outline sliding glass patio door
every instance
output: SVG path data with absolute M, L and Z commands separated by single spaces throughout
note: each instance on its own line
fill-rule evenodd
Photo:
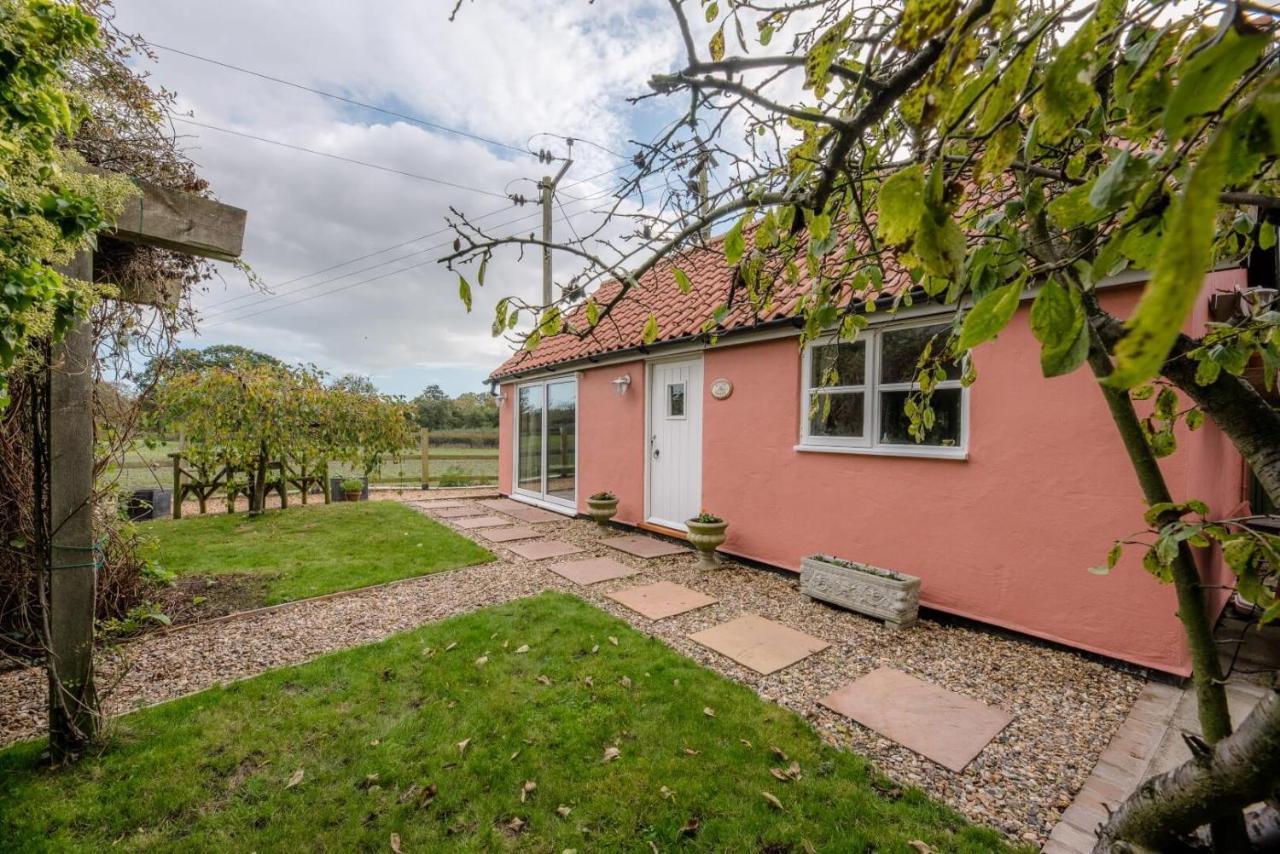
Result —
M 519 386 L 517 392 L 515 492 L 526 496 L 569 508 L 576 507 L 576 381 L 571 378 L 530 383 Z

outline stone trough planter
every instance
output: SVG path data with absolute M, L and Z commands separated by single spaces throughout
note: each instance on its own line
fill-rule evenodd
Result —
M 813 555 L 802 558 L 801 592 L 811 597 L 873 617 L 883 619 L 888 627 L 898 629 L 913 625 L 917 618 L 921 578 L 894 571 L 823 555 Z

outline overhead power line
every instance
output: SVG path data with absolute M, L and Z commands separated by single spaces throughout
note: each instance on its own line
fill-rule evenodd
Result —
M 536 156 L 528 147 L 521 147 L 428 120 L 420 117 L 371 104 L 289 80 L 176 48 L 153 42 L 147 42 L 153 47 L 240 73 L 345 103 L 418 124 L 438 131 L 463 137 L 522 154 Z
M 229 317 L 222 317 L 207 325 L 206 328 L 214 328 L 246 320 L 267 313 L 287 308 L 387 278 L 435 263 L 435 259 L 431 259 L 364 279 L 322 292 L 286 302 L 282 304 L 259 309 L 259 305 L 242 306 L 227 312 L 232 314 L 248 309 L 257 309 L 245 314 Z M 522 222 L 541 215 L 540 212 L 519 217 L 497 224 L 494 228 L 500 228 Z M 444 241 L 425 248 L 423 252 L 450 246 L 453 241 Z M 569 221 L 570 215 L 562 208 L 561 221 Z M 581 216 L 592 212 L 588 210 L 575 212 L 572 216 Z M 285 296 L 293 296 L 309 288 L 301 288 Z M 411 254 L 421 254 L 419 251 Z
M 438 185 L 498 198 L 508 198 L 499 193 L 492 191 L 460 184 L 434 177 L 330 153 L 273 139 L 180 117 L 172 117 L 175 121 L 290 149 L 394 174 Z

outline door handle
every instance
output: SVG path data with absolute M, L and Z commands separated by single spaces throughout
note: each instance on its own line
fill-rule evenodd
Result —
M 660 450 L 656 446 L 653 450 L 653 459 L 660 459 Z

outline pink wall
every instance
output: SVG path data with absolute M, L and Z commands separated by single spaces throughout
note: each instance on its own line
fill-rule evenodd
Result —
M 971 388 L 968 460 L 963 461 L 796 451 L 800 408 L 800 355 L 795 338 L 708 349 L 704 356 L 703 506 L 730 521 L 725 551 L 795 571 L 802 556 L 821 551 L 922 576 L 922 604 L 1170 672 L 1190 672 L 1172 588 L 1158 583 L 1141 568 L 1139 548 L 1130 548 L 1119 566 L 1105 578 L 1088 573 L 1086 567 L 1103 562 L 1112 542 L 1142 529 L 1144 502 L 1095 382 L 1086 370 L 1050 380 L 1041 377 L 1026 303 L 1006 332 L 975 352 L 979 381 Z M 591 492 L 609 488 L 620 496 L 618 522 L 641 522 L 644 498 L 644 364 L 633 362 L 579 373 L 579 508 Z M 1241 459 L 1212 423 L 1179 437 L 1179 451 L 1163 463 L 1175 497 L 1205 499 L 1218 514 L 1232 511 L 1242 495 Z M 502 411 L 502 490 L 510 490 L 510 386 Z M 1136 301 L 1137 288 L 1108 291 L 1106 305 L 1123 317 Z M 735 386 L 730 398 L 718 402 L 705 391 L 715 377 L 728 377 Z M 1209 289 L 1233 285 L 1242 274 L 1231 271 L 1210 276 Z M 627 396 L 617 397 L 610 380 L 626 372 L 633 378 Z M 1225 577 L 1219 555 L 1206 554 L 1215 577 Z

